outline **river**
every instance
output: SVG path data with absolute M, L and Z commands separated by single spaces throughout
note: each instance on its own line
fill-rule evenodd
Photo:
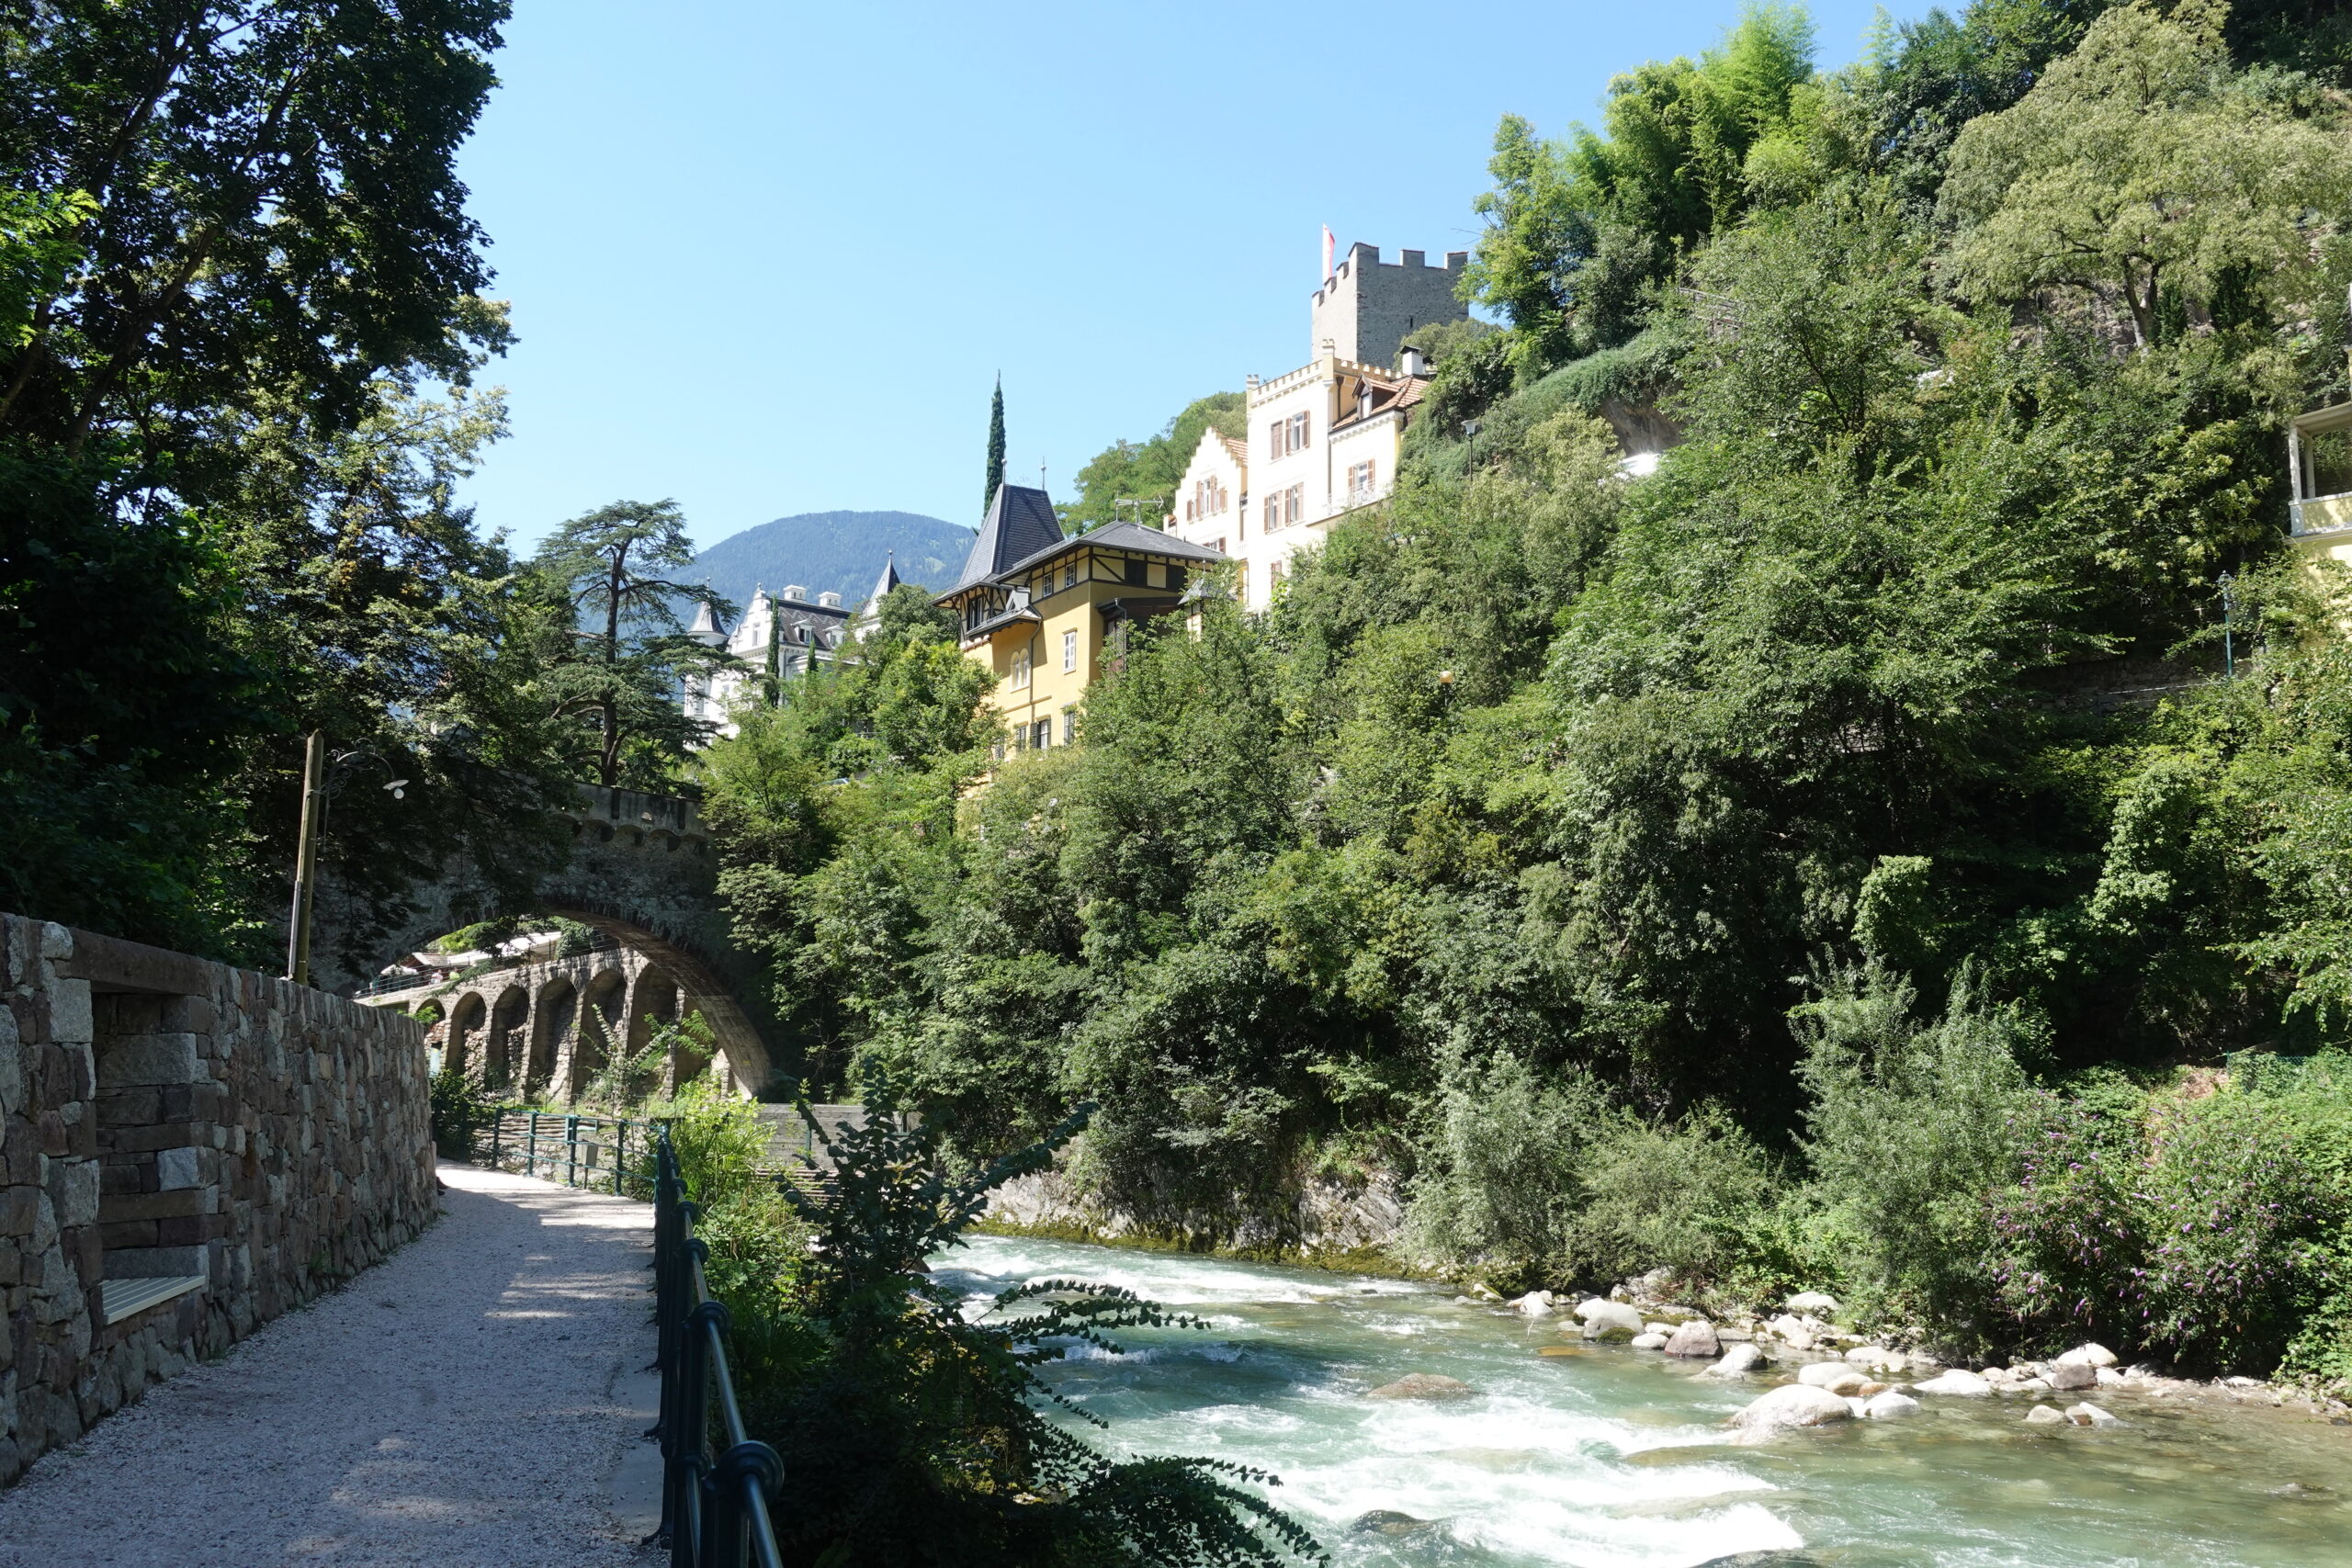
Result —
M 2028 1397 L 1933 1398 L 1912 1418 L 1790 1433 L 1767 1445 L 1732 1447 L 1720 1423 L 1768 1381 L 1717 1382 L 1650 1352 L 1582 1346 L 1556 1319 L 1533 1324 L 1412 1282 L 1019 1238 L 978 1236 L 935 1262 L 940 1277 L 978 1296 L 1040 1277 L 1097 1280 L 1206 1320 L 1208 1329 L 1125 1332 L 1116 1358 L 1082 1346 L 1046 1374 L 1079 1408 L 1111 1423 L 1096 1438 L 1122 1450 L 1223 1458 L 1274 1472 L 1283 1483 L 1272 1495 L 1324 1538 L 1337 1568 L 1688 1568 L 1735 1553 L 1781 1551 L 1838 1568 L 2342 1568 L 2352 1562 L 2352 1429 L 2216 1394 L 2158 1399 L 2104 1389 L 2097 1397 L 2124 1422 L 2111 1428 L 2027 1427 Z M 1365 1400 L 1365 1392 L 1410 1372 L 1442 1373 L 1471 1384 L 1476 1396 L 1447 1403 Z M 1402 1537 L 1351 1531 L 1351 1523 L 1374 1509 L 1410 1515 L 1433 1526 Z

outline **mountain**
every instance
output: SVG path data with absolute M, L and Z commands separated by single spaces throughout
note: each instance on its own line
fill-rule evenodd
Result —
M 942 589 L 956 580 L 974 536 L 972 530 L 933 517 L 907 513 L 837 511 L 783 517 L 740 532 L 703 550 L 680 575 L 682 581 L 702 581 L 741 607 L 760 585 L 776 592 L 789 584 L 802 587 L 810 600 L 826 591 L 841 592 L 844 605 L 855 606 L 865 598 L 892 552 L 900 580 Z

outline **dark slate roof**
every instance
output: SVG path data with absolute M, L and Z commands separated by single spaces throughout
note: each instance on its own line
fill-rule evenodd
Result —
M 1070 536 L 1003 568 L 999 576 L 1029 570 L 1059 554 L 1083 547 L 1132 550 L 1140 554 L 1155 554 L 1187 561 L 1205 563 L 1223 561 L 1231 558 L 1221 552 L 1189 542 L 1155 528 L 1126 522 L 1114 522 L 1081 535 Z
M 999 575 L 1018 561 L 1049 548 L 1062 540 L 1062 530 L 1045 490 L 1001 483 L 956 584 L 946 592 L 951 594 Z

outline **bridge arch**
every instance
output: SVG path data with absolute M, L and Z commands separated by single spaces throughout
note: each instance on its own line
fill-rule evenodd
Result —
M 322 889 L 313 950 L 314 980 L 324 988 L 353 991 L 371 980 L 379 967 L 447 932 L 483 919 L 525 915 L 566 916 L 613 939 L 621 960 L 607 952 L 565 971 L 569 990 L 545 993 L 552 974 L 532 976 L 517 1001 L 514 968 L 479 976 L 441 997 L 450 1050 L 461 1041 L 471 1077 L 503 1091 L 520 1090 L 528 1077 L 560 1099 L 573 1099 L 618 1048 L 638 1055 L 654 1038 L 646 1015 L 663 1024 L 696 1011 L 710 1026 L 716 1048 L 712 1064 L 733 1092 L 757 1097 L 778 1085 L 778 1066 L 763 1027 L 741 999 L 758 994 L 759 963 L 736 946 L 716 889 L 717 856 L 692 802 L 582 785 L 563 815 L 569 840 L 562 863 L 521 889 L 453 853 L 437 881 L 412 889 L 406 907 L 394 910 Z M 414 1007 L 434 993 L 428 986 L 363 996 L 370 1003 Z M 482 998 L 483 1019 L 459 1034 L 456 1011 L 471 993 Z M 695 1070 L 698 1061 L 674 1060 L 664 1069 L 665 1089 Z M 620 972 L 618 989 L 597 976 L 607 968 Z

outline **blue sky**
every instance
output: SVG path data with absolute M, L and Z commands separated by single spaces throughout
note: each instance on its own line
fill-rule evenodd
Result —
M 831 509 L 906 510 L 977 522 L 989 384 L 1003 372 L 1012 474 L 1066 497 L 1075 469 L 1114 438 L 1148 436 L 1191 398 L 1304 364 L 1320 234 L 1438 254 L 1471 246 L 1494 121 L 1515 110 L 1551 132 L 1597 118 L 1608 78 L 1645 60 L 1703 50 L 1738 15 L 1738 3 L 1405 5 L 790 5 L 738 0 L 516 0 L 497 91 L 460 163 L 521 342 L 488 376 L 510 390 L 513 430 L 466 488 L 483 525 L 529 543 L 561 520 L 614 499 L 678 499 L 701 545 L 779 515 Z M 1875 7 L 1843 0 L 1814 6 L 1825 68 L 1856 58 Z

